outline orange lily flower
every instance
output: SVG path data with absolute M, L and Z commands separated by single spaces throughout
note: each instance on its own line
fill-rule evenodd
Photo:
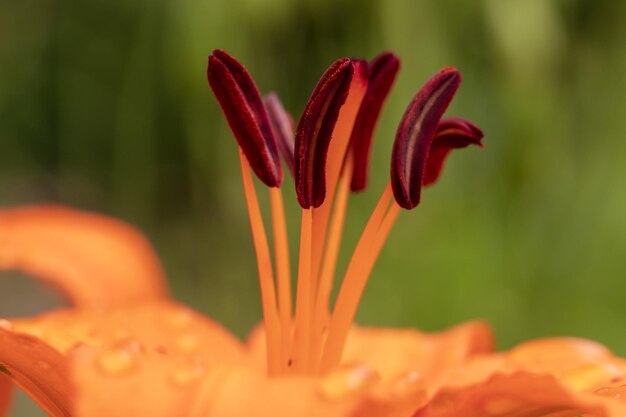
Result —
M 451 150 L 481 143 L 482 132 L 471 123 L 459 118 L 441 119 L 460 82 L 460 73 L 447 67 L 431 78 L 411 102 L 399 126 L 392 158 L 392 177 L 363 232 L 341 284 L 338 298 L 331 310 L 329 301 L 349 192 L 362 190 L 366 183 L 369 148 L 377 116 L 399 68 L 399 60 L 388 52 L 371 61 L 340 59 L 329 68 L 314 91 L 297 126 L 294 142 L 291 120 L 274 94 L 263 101 L 244 67 L 223 51 L 214 51 L 209 60 L 208 79 L 240 146 L 243 182 L 258 263 L 264 320 L 243 343 L 214 321 L 170 299 L 160 263 L 142 234 L 124 223 L 103 216 L 61 207 L 27 207 L 0 211 L 0 269 L 19 269 L 57 288 L 72 306 L 32 318 L 0 320 L 0 417 L 8 413 L 13 383 L 26 392 L 52 417 L 179 416 L 386 416 L 397 417 L 490 416 L 626 416 L 626 407 L 621 401 L 625 362 L 593 342 L 565 339 L 541 340 L 524 344 L 504 353 L 492 353 L 492 334 L 485 324 L 473 321 L 433 335 L 410 329 L 359 328 L 352 324 L 359 300 L 376 259 L 401 208 L 412 209 L 419 204 L 422 187 L 435 183 Z M 294 175 L 302 216 L 296 300 L 292 306 L 289 255 L 280 187 L 283 179 L 280 154 Z M 274 248 L 272 260 L 251 171 L 269 187 Z

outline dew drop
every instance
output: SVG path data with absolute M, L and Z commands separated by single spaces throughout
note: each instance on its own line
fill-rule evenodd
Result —
M 97 359 L 97 365 L 100 371 L 110 376 L 122 376 L 127 374 L 134 370 L 138 364 L 139 360 L 139 356 L 142 350 L 142 346 L 138 341 L 126 339 L 115 343 L 114 345 L 100 353 Z
M 181 308 L 172 311 L 165 316 L 164 315 L 164 320 L 166 324 L 174 328 L 182 328 L 187 326 L 191 322 L 192 318 L 192 313 L 187 309 Z
M 391 381 L 386 387 L 386 391 L 390 394 L 400 396 L 420 390 L 422 390 L 424 386 L 424 378 L 419 372 L 415 371 L 410 371 L 400 375 Z
M 7 330 L 13 330 L 13 324 L 9 321 L 5 319 L 0 319 L 0 328 Z
M 623 377 L 623 373 L 620 368 L 610 363 L 604 364 L 590 364 L 582 365 L 558 374 L 559 379 L 570 388 L 576 391 L 582 391 L 590 389 L 610 383 Z
M 319 387 L 322 394 L 330 399 L 336 399 L 362 392 L 366 390 L 379 380 L 379 376 L 377 372 L 366 365 L 359 364 L 340 368 L 334 371 L 322 380 Z
M 179 366 L 172 372 L 170 376 L 170 380 L 173 384 L 177 386 L 182 387 L 188 386 L 200 380 L 205 373 L 205 368 L 203 365 L 195 363 L 197 364 L 184 364 Z
M 176 339 L 176 346 L 185 352 L 191 352 L 197 349 L 199 345 L 199 339 L 193 334 L 189 333 L 183 335 Z
M 626 385 L 622 385 L 617 387 L 607 387 L 601 388 L 595 391 L 594 390 L 594 394 L 601 396 L 606 397 L 623 400 L 626 400 Z
M 25 324 L 21 323 L 14 327 L 13 329 L 22 333 L 25 333 L 38 338 L 43 338 L 44 334 L 44 330 L 40 327 L 35 325 L 29 324 Z

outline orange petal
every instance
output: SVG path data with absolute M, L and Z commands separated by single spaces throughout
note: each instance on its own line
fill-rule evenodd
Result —
M 14 330 L 41 338 L 61 352 L 66 353 L 78 345 L 86 345 L 97 348 L 106 348 L 119 342 L 131 339 L 139 341 L 148 350 L 168 355 L 185 356 L 201 355 L 213 364 L 218 363 L 239 363 L 243 356 L 243 347 L 241 342 L 219 324 L 183 305 L 169 301 L 152 301 L 129 306 L 123 306 L 107 309 L 92 308 L 72 309 L 61 309 L 32 318 L 11 320 Z
M 384 380 L 390 380 L 408 372 L 418 372 L 424 379 L 430 379 L 450 368 L 454 368 L 464 364 L 470 357 L 491 351 L 493 346 L 493 339 L 492 334 L 488 326 L 480 322 L 469 322 L 440 333 L 428 334 L 412 329 L 354 328 L 349 335 L 343 357 L 343 363 L 360 362 L 365 363 L 377 370 Z
M 554 375 L 566 386 L 577 391 L 590 391 L 623 380 L 625 375 L 621 360 L 615 357 L 607 348 L 600 344 L 589 340 L 574 338 L 548 338 L 530 341 L 519 345 L 504 354 L 504 358 L 510 368 Z
M 5 375 L 0 375 L 3 380 L 0 385 L 5 386 L 7 377 L 23 390 L 51 416 L 56 417 L 68 417 L 72 415 L 70 401 L 72 390 L 70 384 L 67 362 L 61 354 L 43 342 L 29 335 L 19 334 L 4 328 L 0 328 L 0 370 Z
M 626 415 L 626 406 L 617 401 L 590 394 L 575 394 L 560 384 L 556 378 L 548 375 L 541 375 L 524 372 L 519 372 L 508 375 L 494 375 L 487 381 L 466 387 L 442 390 L 424 407 L 417 412 L 413 417 L 524 417 L 528 416 L 573 417 L 583 416 L 606 417 L 612 416 L 619 417 Z
M 0 269 L 15 269 L 23 271 L 56 287 L 75 305 L 113 305 L 134 302 L 138 300 L 165 297 L 167 291 L 162 269 L 150 245 L 140 232 L 123 222 L 104 216 L 58 206 L 34 206 L 0 211 Z
M 13 385 L 10 379 L 1 375 L 0 376 L 0 417 L 4 417 L 7 416 L 10 408 L 12 397 Z
M 77 393 L 75 409 L 78 416 L 115 416 L 144 415 L 152 417 L 186 416 L 198 384 L 213 367 L 246 363 L 242 344 L 231 334 L 218 324 L 186 307 L 169 301 L 153 301 L 134 305 L 105 309 L 88 308 L 60 310 L 31 319 L 21 319 L 11 321 L 15 330 L 37 336 L 68 356 L 72 365 L 71 370 Z
M 412 409 L 407 409 L 406 404 L 400 401 L 383 403 L 372 396 L 379 378 L 373 370 L 362 366 L 353 366 L 340 369 L 323 378 L 296 376 L 269 378 L 263 374 L 242 367 L 216 370 L 203 382 L 199 400 L 189 416 L 198 417 L 237 417 L 244 416 L 273 417 L 388 417 L 407 416 Z

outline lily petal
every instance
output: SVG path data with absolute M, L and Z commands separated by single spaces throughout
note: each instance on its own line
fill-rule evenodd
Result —
M 69 368 L 66 359 L 57 351 L 42 341 L 29 335 L 21 334 L 0 327 L 0 366 L 2 366 L 2 379 L 10 379 L 39 404 L 45 412 L 54 417 L 68 417 L 72 416 L 70 400 L 72 396 L 72 388 L 69 381 Z M 2 385 L 7 382 L 3 380 Z
M 587 416 L 602 417 L 626 415 L 626 406 L 615 401 L 590 394 L 576 394 L 560 384 L 554 376 L 533 374 L 525 371 L 507 375 L 494 375 L 487 381 L 466 387 L 442 390 L 424 407 L 417 412 L 413 417 L 455 417 L 459 416 L 470 417 L 503 417 L 508 416 L 523 417 L 537 416 L 570 417 Z
M 492 331 L 485 323 L 474 321 L 458 325 L 448 330 L 437 333 L 425 333 L 412 329 L 402 329 L 353 327 L 348 336 L 342 360 L 343 364 L 365 363 L 378 373 L 383 383 L 389 383 L 416 371 L 422 379 L 429 379 L 466 364 L 470 359 L 478 355 L 492 352 L 494 344 Z M 262 365 L 265 357 L 265 333 L 262 325 L 258 325 L 251 332 L 246 343 L 248 354 L 254 362 Z
M 32 318 L 10 320 L 14 330 L 40 338 L 62 353 L 69 353 L 71 349 L 81 344 L 101 348 L 106 348 L 131 339 L 138 341 L 148 350 L 168 355 L 204 355 L 210 363 L 239 363 L 243 358 L 243 346 L 239 340 L 219 324 L 183 305 L 170 301 L 153 301 L 126 306 L 103 309 L 97 308 L 61 309 Z
M 11 404 L 13 389 L 13 385 L 10 379 L 5 377 L 0 376 L 0 417 L 4 417 L 8 415 Z
M 104 216 L 58 206 L 33 206 L 0 211 L 0 270 L 17 269 L 51 284 L 62 292 L 72 304 L 83 306 L 103 306 L 131 303 L 140 300 L 166 297 L 167 289 L 161 266 L 151 246 L 139 231 L 120 221 Z
M 456 368 L 464 364 L 472 357 L 481 354 L 488 353 L 493 350 L 493 338 L 491 330 L 486 324 L 479 322 L 468 322 L 439 333 L 429 334 L 410 329 L 362 328 L 356 327 L 349 333 L 343 357 L 343 363 L 360 362 L 366 363 L 378 371 L 384 381 L 389 381 L 409 372 L 417 372 L 422 379 L 429 380 L 450 369 Z
M 388 386 L 383 389 L 378 386 L 378 378 L 376 373 L 362 364 L 341 368 L 322 378 L 291 376 L 287 378 L 268 378 L 266 375 L 243 368 L 217 369 L 204 382 L 199 402 L 189 415 L 193 417 L 237 417 L 241 416 L 304 417 L 324 416 L 333 417 L 392 417 L 407 416 L 416 407 L 406 408 L 412 403 L 424 401 L 424 397 L 413 394 L 409 397 L 395 389 L 395 396 L 390 396 Z
M 33 334 L 69 358 L 71 376 L 76 386 L 76 395 L 72 396 L 76 415 L 83 417 L 146 415 L 152 417 L 186 415 L 195 393 L 195 387 L 214 366 L 233 366 L 247 363 L 241 343 L 220 325 L 184 306 L 168 301 L 155 301 L 106 309 L 63 309 L 34 318 L 11 320 L 14 330 L 29 334 L 29 340 L 35 340 Z

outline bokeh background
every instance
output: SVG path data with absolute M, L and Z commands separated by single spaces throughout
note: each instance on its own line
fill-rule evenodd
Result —
M 322 71 L 340 56 L 372 57 L 382 50 L 391 49 L 401 57 L 403 67 L 376 131 L 370 189 L 352 199 L 341 266 L 345 266 L 348 254 L 388 178 L 389 157 L 395 129 L 407 103 L 428 76 L 444 65 L 458 66 L 465 80 L 448 114 L 462 115 L 484 128 L 486 148 L 466 150 L 453 155 L 439 184 L 426 192 L 421 207 L 401 216 L 376 266 L 358 313 L 358 322 L 369 325 L 412 326 L 434 331 L 468 319 L 481 318 L 492 324 L 502 349 L 532 337 L 569 335 L 594 338 L 626 356 L 626 76 L 626 2 L 611 0 L 303 0 L 88 0 L 11 0 L 0 2 L 0 206 L 53 201 L 120 217 L 146 231 L 162 258 L 176 298 L 212 316 L 243 336 L 261 318 L 255 264 L 238 169 L 236 145 L 205 79 L 206 57 L 214 47 L 226 49 L 245 63 L 262 91 L 277 90 L 287 107 L 297 118 Z M 33 314 L 63 302 L 56 295 L 17 273 L 2 273 L 0 283 L 0 316 Z M 296 250 L 298 213 L 291 179 L 284 186 L 291 218 L 293 254 Z M 23 415 L 36 415 L 32 405 L 20 399 Z

